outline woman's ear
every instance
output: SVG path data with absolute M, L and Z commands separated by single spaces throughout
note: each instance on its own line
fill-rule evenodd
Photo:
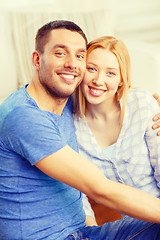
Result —
M 40 58 L 39 53 L 38 51 L 34 51 L 32 54 L 32 63 L 34 67 L 38 70 L 39 70 L 40 66 L 40 60 L 39 62 Z
M 122 83 L 124 82 L 120 81 L 119 86 L 120 87 L 124 84 Z

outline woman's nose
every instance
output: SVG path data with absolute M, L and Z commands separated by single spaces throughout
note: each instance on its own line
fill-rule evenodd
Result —
M 104 77 L 103 74 L 99 73 L 97 73 L 93 80 L 93 83 L 97 85 L 103 85 L 104 81 Z

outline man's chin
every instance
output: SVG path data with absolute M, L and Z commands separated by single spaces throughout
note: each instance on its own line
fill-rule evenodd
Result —
M 67 99 L 75 92 L 73 91 L 69 91 L 65 92 L 57 94 L 57 96 L 55 96 L 56 98 L 63 99 Z

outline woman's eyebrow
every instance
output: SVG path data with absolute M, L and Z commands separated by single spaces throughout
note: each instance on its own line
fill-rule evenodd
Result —
M 108 70 L 114 70 L 118 71 L 120 69 L 117 68 L 107 67 Z
M 96 66 L 98 65 L 91 62 L 87 62 L 87 66 L 89 64 Z

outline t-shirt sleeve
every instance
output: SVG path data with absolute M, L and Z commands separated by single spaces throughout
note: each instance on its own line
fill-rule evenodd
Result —
M 19 107 L 10 113 L 5 120 L 3 126 L 2 131 L 4 143 L 8 149 L 20 155 L 29 161 L 33 166 L 37 162 L 45 157 L 50 155 L 63 148 L 66 144 L 60 134 L 56 118 L 52 117 L 46 117 L 46 114 L 43 113 L 43 111 L 38 111 L 37 109 L 25 108 L 21 108 Z

